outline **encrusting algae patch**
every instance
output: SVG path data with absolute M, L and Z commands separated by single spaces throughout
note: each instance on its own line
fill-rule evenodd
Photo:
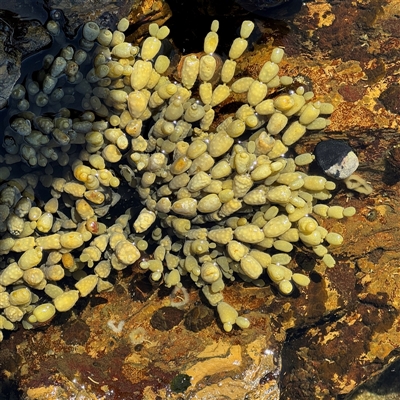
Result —
M 167 287 L 182 288 L 181 277 L 188 276 L 217 310 L 225 331 L 229 332 L 235 324 L 244 329 L 252 323 L 223 299 L 224 283 L 240 278 L 259 286 L 271 283 L 288 296 L 296 286 L 307 286 L 310 280 L 306 274 L 293 272 L 288 266 L 296 245 L 308 246 L 330 268 L 336 264 L 327 247 L 341 245 L 343 237 L 320 226 L 314 216 L 340 219 L 355 214 L 354 207 L 330 207 L 320 202 L 330 199 L 336 184 L 322 176 L 308 175 L 305 171 L 314 158 L 313 154 L 290 155 L 289 150 L 307 131 L 324 129 L 333 110 L 331 103 L 313 100 L 313 93 L 294 83 L 293 77 L 279 75 L 279 64 L 284 56 L 284 50 L 276 47 L 255 78 L 247 77 L 235 78 L 236 60 L 245 53 L 254 24 L 245 20 L 224 62 L 216 55 L 219 23 L 214 21 L 204 41 L 204 54 L 184 56 L 180 64 L 178 82 L 169 78 L 170 62 L 166 51 L 169 28 L 150 23 L 149 35 L 139 47 L 124 41 L 129 21 L 122 18 L 114 32 L 90 22 L 83 27 L 79 48 L 67 44 L 56 56 L 45 55 L 43 67 L 13 89 L 9 124 L 4 135 L 0 195 L 0 252 L 3 256 L 0 278 L 0 328 L 13 330 L 20 321 L 26 329 L 50 320 L 56 313 L 70 310 L 80 298 L 113 288 L 108 279 L 113 270 L 123 270 L 137 261 L 152 281 L 163 281 Z M 138 214 L 133 207 L 117 217 L 114 210 L 128 185 L 134 189 L 142 208 Z M 235 112 L 221 117 L 220 106 L 234 94 L 242 100 Z M 46 26 L 53 35 L 59 35 L 60 27 L 56 20 Z M 75 286 L 66 288 L 62 279 L 72 276 L 76 281 Z M 47 202 L 39 201 L 39 193 L 45 190 L 51 197 Z M 139 261 L 145 251 L 153 253 L 150 259 Z M 13 166 L 23 162 L 20 170 Z M 80 112 L 75 110 L 78 99 Z

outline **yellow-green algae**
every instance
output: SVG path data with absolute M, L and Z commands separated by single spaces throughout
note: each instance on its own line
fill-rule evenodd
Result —
M 284 50 L 276 47 L 256 77 L 234 78 L 236 60 L 243 55 L 254 23 L 244 20 L 240 35 L 233 43 L 229 55 L 220 68 L 214 54 L 218 43 L 218 22 L 214 21 L 205 41 L 203 56 L 189 55 L 183 58 L 180 71 L 181 83 L 168 79 L 169 60 L 160 50 L 169 30 L 151 23 L 148 37 L 139 48 L 125 41 L 126 20 L 121 20 L 116 31 L 100 30 L 94 22 L 85 24 L 79 50 L 66 45 L 57 56 L 46 55 L 36 80 L 28 78 L 25 85 L 17 84 L 13 92 L 10 123 L 3 143 L 7 153 L 2 157 L 0 204 L 1 230 L 0 251 L 4 256 L 0 277 L 1 305 L 4 318 L 1 329 L 15 329 L 20 320 L 27 329 L 50 319 L 56 311 L 70 310 L 81 296 L 113 288 L 107 279 L 113 269 L 120 270 L 137 261 L 150 242 L 154 250 L 154 259 L 140 263 L 154 281 L 163 279 L 168 287 L 181 287 L 180 276 L 188 275 L 218 311 L 225 330 L 230 331 L 235 323 L 244 329 L 250 322 L 223 300 L 224 282 L 240 278 L 260 286 L 270 281 L 285 295 L 290 294 L 294 285 L 307 286 L 309 278 L 288 268 L 294 243 L 301 242 L 331 267 L 336 263 L 325 245 L 340 245 L 343 238 L 319 226 L 313 214 L 336 218 L 352 215 L 354 210 L 329 207 L 323 209 L 317 202 L 329 199 L 336 185 L 323 177 L 307 175 L 302 169 L 314 160 L 311 154 L 293 158 L 285 156 L 289 148 L 309 130 L 324 128 L 330 122 L 324 117 L 333 111 L 331 104 L 316 100 L 304 88 L 290 89 L 293 78 L 279 75 L 279 64 L 284 56 Z M 130 208 L 108 226 L 102 217 L 111 214 L 120 197 L 121 179 L 134 189 L 143 207 L 138 215 Z M 218 116 L 219 126 L 214 124 L 219 108 L 233 93 L 241 98 L 242 104 L 232 115 Z M 43 205 L 37 201 L 36 192 L 44 188 L 51 194 L 51 204 Z M 64 289 L 61 282 L 66 274 L 78 280 L 74 288 Z M 77 116 L 67 108 L 80 97 L 82 112 Z M 27 167 L 19 178 L 15 176 L 14 165 L 22 160 Z M 40 290 L 49 297 L 45 301 L 34 293 Z M 57 35 L 57 27 L 50 25 L 48 30 Z M 12 302 L 23 297 L 27 302 Z M 52 117 L 45 112 L 56 110 Z

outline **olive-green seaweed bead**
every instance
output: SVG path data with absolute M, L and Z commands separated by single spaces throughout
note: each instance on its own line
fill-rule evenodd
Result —
M 107 47 L 111 42 L 113 36 L 112 32 L 108 29 L 101 29 L 96 40 L 103 46 Z
M 313 250 L 316 255 L 320 257 L 323 257 L 328 251 L 326 247 L 322 245 L 316 245 L 318 246 L 313 246 Z
M 264 214 L 264 218 L 267 220 L 271 220 L 272 218 L 276 217 L 279 212 L 279 208 L 275 206 L 271 206 L 266 210 Z
M 241 329 L 245 329 L 249 327 L 250 326 L 250 322 L 247 318 L 240 316 L 238 317 L 237 317 L 235 321 L 236 325 L 238 325 Z
M 129 20 L 127 18 L 123 18 L 118 22 L 117 27 L 117 29 L 122 32 L 125 32 L 129 27 Z
M 283 240 L 275 240 L 273 245 L 275 249 L 279 251 L 283 251 L 288 253 L 292 251 L 293 250 L 293 246 L 290 242 Z
M 159 74 L 163 74 L 168 68 L 170 64 L 170 62 L 169 58 L 164 55 L 159 55 L 156 59 L 154 66 L 155 69 Z
M 336 262 L 334 258 L 333 258 L 331 254 L 325 254 L 322 259 L 322 260 L 327 267 L 329 268 L 333 268 L 335 266 Z
M 48 283 L 47 283 L 44 289 L 44 291 L 47 295 L 53 299 L 60 295 L 64 292 L 62 288 L 54 284 Z
M 242 22 L 242 23 L 240 31 L 240 36 L 245 39 L 247 39 L 251 34 L 254 28 L 254 22 L 247 20 L 246 20 Z
M 287 295 L 289 295 L 293 290 L 293 284 L 288 280 L 285 279 L 279 282 L 279 290 L 282 294 Z
M 10 294 L 9 298 L 10 304 L 17 306 L 25 305 L 30 303 L 32 296 L 32 294 L 28 288 L 24 287 L 25 288 L 20 288 L 12 291 Z
M 98 25 L 94 22 L 88 22 L 84 25 L 83 30 L 83 32 L 82 33 L 84 38 L 89 41 L 93 41 L 96 40 L 99 35 L 100 31 L 100 29 Z
M 55 314 L 56 309 L 53 304 L 49 303 L 43 303 L 35 308 L 33 311 L 33 314 L 36 318 L 37 322 L 45 322 L 52 318 Z
M 300 286 L 304 286 L 304 287 L 309 285 L 311 281 L 309 277 L 303 274 L 299 273 L 294 273 L 292 276 L 293 281 L 298 285 Z
M 163 25 L 165 26 L 161 26 L 157 32 L 156 36 L 160 41 L 165 39 L 169 34 L 170 33 L 170 29 L 167 26 Z
M 356 211 L 355 207 L 351 206 L 349 207 L 345 207 L 343 211 L 343 216 L 346 217 L 350 217 L 355 215 Z
M 55 308 L 58 310 L 56 311 L 64 312 L 70 310 L 75 304 L 79 298 L 79 291 L 77 290 L 70 290 L 65 292 L 64 292 L 58 296 L 53 300 Z
M 304 166 L 312 163 L 315 158 L 315 157 L 313 154 L 309 153 L 304 153 L 295 157 L 295 161 L 296 165 L 300 166 Z
M 49 31 L 51 35 L 55 36 L 59 34 L 60 32 L 60 26 L 58 22 L 56 21 L 51 20 L 47 23 L 46 27 L 48 31 Z
M 327 217 L 328 215 L 329 206 L 325 204 L 317 204 L 313 206 L 313 212 L 318 215 L 323 217 Z
M 166 287 L 176 286 L 180 281 L 180 276 L 181 278 L 179 271 L 176 269 L 172 270 L 172 271 L 165 275 L 165 283 Z
M 271 256 L 271 260 L 272 264 L 282 265 L 286 265 L 290 263 L 291 259 L 291 258 L 288 254 L 284 253 L 278 253 Z
M 97 275 L 95 275 L 91 274 L 81 279 L 75 284 L 75 288 L 78 289 L 81 297 L 84 297 L 88 295 L 93 291 L 97 284 L 99 279 Z
M 342 206 L 330 206 L 327 213 L 330 218 L 340 219 L 344 217 L 343 213 L 344 209 Z
M 336 245 L 341 245 L 343 242 L 343 236 L 337 233 L 331 232 L 326 235 L 325 239 L 329 244 Z
M 274 264 L 270 264 L 269 266 L 268 264 L 267 271 L 268 275 L 273 282 L 277 283 L 284 279 L 285 277 L 285 271 L 283 267 L 279 265 Z
M 291 227 L 291 223 L 288 218 L 285 214 L 283 214 L 273 218 L 269 221 L 266 224 L 263 228 L 264 233 L 265 237 L 270 238 L 277 237 L 281 235 L 285 232 Z

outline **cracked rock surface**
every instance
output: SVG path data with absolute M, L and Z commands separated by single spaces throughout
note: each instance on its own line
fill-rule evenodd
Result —
M 375 189 L 371 195 L 356 194 L 340 186 L 332 201 L 337 205 L 356 207 L 356 215 L 347 219 L 318 221 L 322 226 L 342 234 L 345 239 L 343 246 L 330 250 L 338 262 L 332 270 L 314 262 L 306 250 L 299 249 L 295 258 L 307 271 L 312 269 L 310 285 L 295 296 L 282 296 L 269 286 L 258 288 L 239 281 L 227 286 L 223 294 L 230 304 L 251 316 L 251 328 L 226 333 L 215 317 L 208 316 L 203 329 L 193 333 L 185 324 L 188 313 L 204 301 L 196 289 L 188 284 L 189 300 L 181 316 L 163 314 L 177 322 L 170 330 L 160 331 L 149 322 L 156 311 L 170 305 L 170 290 L 150 286 L 135 269 L 117 275 L 114 292 L 92 295 L 71 311 L 58 316 L 47 326 L 31 331 L 20 330 L 11 332 L 1 344 L 0 361 L 3 393 L 15 395 L 17 387 L 23 399 L 68 399 L 81 396 L 86 399 L 271 399 L 333 399 L 350 395 L 397 360 L 400 343 L 400 280 L 398 272 L 398 259 L 400 215 L 400 158 L 396 151 L 399 141 L 400 106 L 397 86 L 399 63 L 400 28 L 396 16 L 400 11 L 400 0 L 386 1 L 368 0 L 362 4 L 348 0 L 308 2 L 298 11 L 282 20 L 262 18 L 236 6 L 228 14 L 211 7 L 206 0 L 190 2 L 190 12 L 199 18 L 189 24 L 182 20 L 184 13 L 173 1 L 99 2 L 98 7 L 89 2 L 77 1 L 48 2 L 49 7 L 63 10 L 67 23 L 67 32 L 73 36 L 79 25 L 90 19 L 108 25 L 129 14 L 131 22 L 137 27 L 131 40 L 140 41 L 150 20 L 164 22 L 170 17 L 171 36 L 178 46 L 182 36 L 195 47 L 179 51 L 196 52 L 196 41 L 205 36 L 195 30 L 197 24 L 204 24 L 203 31 L 207 31 L 211 18 L 200 11 L 206 9 L 225 26 L 238 26 L 244 18 L 255 20 L 258 32 L 254 46 L 239 60 L 237 73 L 251 76 L 265 62 L 265 54 L 273 47 L 284 45 L 286 56 L 281 68 L 289 76 L 302 76 L 305 83 L 312 82 L 312 90 L 333 103 L 335 108 L 330 125 L 321 133 L 307 134 L 296 146 L 296 153 L 311 151 L 322 138 L 346 140 L 353 148 L 360 159 L 359 173 Z M 50 43 L 50 38 L 40 22 L 19 20 L 14 13 L 1 12 L 0 40 L 0 108 L 5 107 L 13 86 L 20 76 L 21 59 Z M 181 374 L 191 376 L 190 384 L 180 393 L 171 390 L 171 382 Z M 18 35 L 9 28 L 21 23 Z

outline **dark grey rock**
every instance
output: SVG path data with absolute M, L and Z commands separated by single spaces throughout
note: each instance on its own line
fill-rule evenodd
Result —
M 7 10 L 0 10 L 0 109 L 4 108 L 11 93 L 13 87 L 21 75 L 21 62 L 23 58 L 36 52 L 50 43 L 51 39 L 46 29 L 42 26 L 40 22 L 35 20 L 26 20 L 22 19 L 16 14 Z
M 315 157 L 318 164 L 327 175 L 333 178 L 342 180 L 348 177 L 358 168 L 359 162 L 357 156 L 348 144 L 340 140 L 331 140 L 323 141 L 317 144 L 314 150 Z

